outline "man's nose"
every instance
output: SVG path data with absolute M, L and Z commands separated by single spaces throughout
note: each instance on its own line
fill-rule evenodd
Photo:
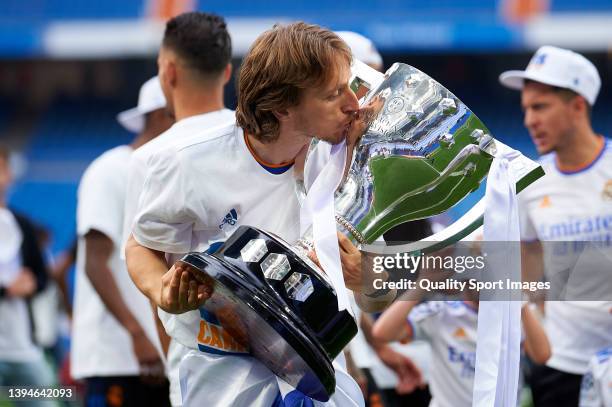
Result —
M 346 93 L 346 98 L 342 108 L 343 113 L 350 114 L 356 113 L 359 107 L 359 106 L 357 98 L 354 92 L 349 88 Z
M 524 126 L 528 129 L 530 129 L 534 127 L 536 123 L 536 117 L 533 112 L 529 109 L 526 109 L 524 115 Z

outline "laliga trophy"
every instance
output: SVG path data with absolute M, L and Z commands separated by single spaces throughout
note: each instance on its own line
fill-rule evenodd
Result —
M 392 227 L 407 221 L 426 218 L 446 211 L 478 187 L 487 174 L 494 156 L 506 147 L 494 139 L 483 124 L 458 98 L 426 74 L 408 65 L 396 63 L 379 79 L 358 64 L 353 71 L 352 88 L 358 95 L 365 88 L 367 93 L 360 102 L 365 111 L 353 126 L 351 133 L 358 132 L 349 151 L 344 180 L 335 195 L 336 221 L 339 230 L 360 246 L 368 245 Z M 215 280 L 213 296 L 202 306 L 206 311 L 213 312 L 241 349 L 246 349 L 278 376 L 308 396 L 321 401 L 327 401 L 335 388 L 335 377 L 332 362 L 357 332 L 355 321 L 347 310 L 339 311 L 336 293 L 325 273 L 307 258 L 307 252 L 313 248 L 311 231 L 307 232 L 297 243 L 291 245 L 267 232 L 248 226 L 242 226 L 215 252 L 188 254 L 180 260 L 193 267 L 194 276 L 203 281 L 206 274 Z M 433 237 L 438 242 L 423 242 L 417 249 L 423 251 L 434 250 L 459 240 L 482 224 L 482 203 L 448 229 Z M 524 157 L 512 162 L 518 192 L 544 174 L 541 167 Z

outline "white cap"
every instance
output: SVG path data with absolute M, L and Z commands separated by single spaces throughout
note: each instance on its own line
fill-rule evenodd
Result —
M 120 112 L 117 116 L 117 120 L 123 127 L 132 132 L 138 133 L 142 131 L 144 127 L 144 117 L 147 113 L 166 107 L 166 101 L 160 83 L 159 78 L 156 76 L 147 81 L 141 86 L 139 94 L 137 107 Z
M 372 41 L 358 33 L 347 31 L 337 31 L 336 34 L 347 43 L 351 50 L 354 57 L 355 58 L 367 64 L 371 64 L 382 65 L 382 58 Z
M 514 89 L 523 89 L 524 78 L 548 85 L 572 90 L 586 99 L 592 107 L 595 102 L 601 86 L 601 79 L 595 66 L 583 56 L 572 51 L 552 46 L 542 46 L 536 52 L 524 71 L 515 70 L 503 72 L 499 78 L 502 85 Z

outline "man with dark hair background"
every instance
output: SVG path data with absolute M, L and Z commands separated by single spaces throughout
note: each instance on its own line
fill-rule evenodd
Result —
M 178 16 L 168 21 L 158 58 L 159 73 L 165 95 L 168 101 L 168 109 L 176 118 L 176 123 L 167 131 L 136 150 L 131 156 L 128 174 L 128 189 L 125 205 L 123 239 L 124 244 L 130 236 L 140 196 L 145 183 L 148 159 L 157 152 L 208 129 L 212 129 L 226 123 L 236 122 L 234 112 L 224 107 L 224 87 L 231 77 L 231 41 L 225 22 L 222 17 L 200 12 L 190 12 Z M 180 343 L 162 334 L 162 344 L 167 355 L 167 370 L 170 383 L 170 393 L 172 405 L 176 406 L 181 404 L 181 399 L 178 375 L 178 365 L 186 350 Z

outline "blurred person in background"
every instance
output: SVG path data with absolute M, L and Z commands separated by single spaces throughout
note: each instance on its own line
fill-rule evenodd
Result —
M 77 251 L 78 239 L 74 238 L 68 248 L 58 254 L 54 259 L 53 269 L 51 274 L 55 281 L 59 290 L 63 310 L 65 313 L 59 322 L 59 342 L 57 347 L 61 358 L 59 362 L 58 383 L 64 386 L 76 386 L 78 395 L 84 394 L 84 389 L 82 383 L 73 379 L 70 370 L 70 348 L 72 317 L 73 291 L 71 281 L 74 281 L 74 270 L 76 261 Z
M 371 389 L 368 400 L 370 407 L 383 405 L 388 407 L 404 405 L 428 407 L 431 397 L 427 385 L 431 349 L 428 343 L 421 340 L 417 340 L 407 343 L 389 343 L 376 339 L 372 334 L 374 319 L 370 314 L 361 313 L 359 323 L 367 344 L 367 348 L 361 350 L 366 352 L 365 356 L 370 358 L 370 362 L 364 370 L 368 379 L 368 390 Z M 353 354 L 357 353 L 355 342 L 351 342 L 351 349 Z
M 389 344 L 374 339 L 371 332 L 374 321 L 371 315 L 363 312 L 354 305 L 359 328 L 357 337 L 353 339 L 345 351 L 349 372 L 364 390 L 366 405 L 373 407 L 383 405 L 389 406 L 398 405 L 425 406 L 429 404 L 430 396 L 423 379 L 422 371 L 427 368 L 430 349 L 426 342 L 420 341 L 393 347 Z M 336 34 L 345 41 L 350 48 L 354 58 L 366 64 L 379 72 L 383 72 L 383 59 L 371 40 L 358 33 L 347 31 L 337 31 Z M 388 243 L 414 241 L 432 235 L 428 220 L 420 220 L 400 225 L 385 233 L 384 238 Z
M 354 58 L 364 63 L 374 69 L 380 72 L 383 72 L 384 66 L 382 57 L 371 40 L 364 36 L 358 33 L 350 31 L 336 31 L 335 33 L 347 43 L 351 49 Z
M 137 406 L 144 405 L 165 406 L 169 404 L 169 393 L 155 324 L 148 301 L 136 288 L 130 279 L 125 264 L 119 254 L 122 241 L 123 215 L 126 192 L 129 160 L 133 151 L 169 128 L 173 121 L 166 109 L 166 104 L 158 78 L 154 77 L 142 85 L 136 108 L 118 116 L 119 122 L 138 134 L 131 144 L 116 147 L 106 152 L 92 162 L 83 175 L 78 190 L 77 220 L 78 246 L 72 333 L 71 372 L 74 378 L 86 380 L 85 405 Z
M 430 375 L 431 406 L 442 407 L 472 407 L 472 402 L 476 357 L 478 306 L 478 292 L 465 290 L 465 301 L 429 301 L 418 303 L 424 293 L 422 289 L 408 291 L 405 298 L 400 298 L 384 311 L 374 325 L 373 334 L 375 339 L 386 342 L 395 341 L 408 342 L 418 338 L 431 342 L 432 352 Z M 523 345 L 526 353 L 534 360 L 543 363 L 550 357 L 550 345 L 542 327 L 526 303 L 522 308 L 522 325 L 524 333 Z
M 178 121 L 166 132 L 138 149 L 131 156 L 128 174 L 128 189 L 125 205 L 123 239 L 125 243 L 130 236 L 142 190 L 145 183 L 148 159 L 157 152 L 192 137 L 200 131 L 235 122 L 235 113 L 224 106 L 224 88 L 231 76 L 231 39 L 223 19 L 206 13 L 193 12 L 183 14 L 168 21 L 158 60 L 160 76 L 165 82 L 162 88 L 170 89 L 166 94 L 169 111 L 174 115 L 177 110 L 182 114 Z M 168 376 L 170 380 L 170 392 L 172 405 L 177 406 L 182 404 L 179 381 L 178 366 L 187 349 L 177 342 L 172 340 L 168 343 L 164 332 L 162 343 L 168 359 Z
M 595 355 L 590 360 L 587 372 L 583 377 L 580 395 L 579 407 L 603 407 L 612 406 L 612 346 L 600 351 Z
M 10 162 L 10 150 L 0 145 L 0 353 L 0 386 L 48 386 L 54 383 L 52 372 L 44 359 L 42 350 L 35 342 L 34 326 L 31 314 L 31 298 L 43 290 L 47 282 L 48 276 L 41 249 L 38 244 L 35 228 L 27 218 L 16 213 L 7 207 L 7 194 L 12 181 L 12 174 Z M 34 401 L 32 405 L 40 404 Z
M 70 274 L 76 262 L 78 239 L 75 238 L 68 248 L 56 256 L 52 273 L 57 284 L 61 295 L 63 306 L 69 318 L 72 318 L 72 306 L 73 300 L 69 284 Z
M 56 277 L 54 273 L 55 269 L 55 262 L 53 254 L 51 250 L 51 232 L 43 226 L 37 225 L 36 232 L 39 245 L 42 251 L 48 276 L 47 284 L 44 290 L 33 298 L 32 307 L 36 337 L 36 341 L 44 350 L 47 357 L 53 360 L 56 369 L 61 362 L 62 354 L 59 346 L 60 320 L 65 320 L 66 314 L 61 314 L 61 293 L 58 286 Z
M 594 131 L 591 124 L 591 111 L 600 90 L 601 82 L 598 71 L 592 63 L 581 55 L 569 50 L 543 45 L 534 55 L 525 71 L 508 71 L 500 74 L 500 81 L 504 86 L 521 91 L 521 106 L 524 113 L 524 123 L 541 158 L 540 163 L 547 173 L 519 195 L 524 278 L 537 282 L 543 276 L 554 284 L 560 282 L 566 293 L 583 291 L 583 298 L 594 292 L 587 279 L 573 278 L 567 263 L 583 262 L 598 256 L 595 251 L 581 253 L 585 242 L 606 242 L 610 250 L 611 230 L 609 222 L 602 219 L 612 219 L 612 142 Z M 578 406 L 581 382 L 591 358 L 598 351 L 612 345 L 612 301 L 546 301 L 545 306 L 545 328 L 552 347 L 552 356 L 545 365 L 534 365 L 529 380 L 535 406 Z M 610 272 L 609 259 L 607 268 L 602 262 L 591 263 L 587 268 L 595 268 L 604 273 Z M 609 300 L 612 295 L 609 291 L 591 299 Z M 610 282 L 610 275 L 594 276 L 605 281 Z

